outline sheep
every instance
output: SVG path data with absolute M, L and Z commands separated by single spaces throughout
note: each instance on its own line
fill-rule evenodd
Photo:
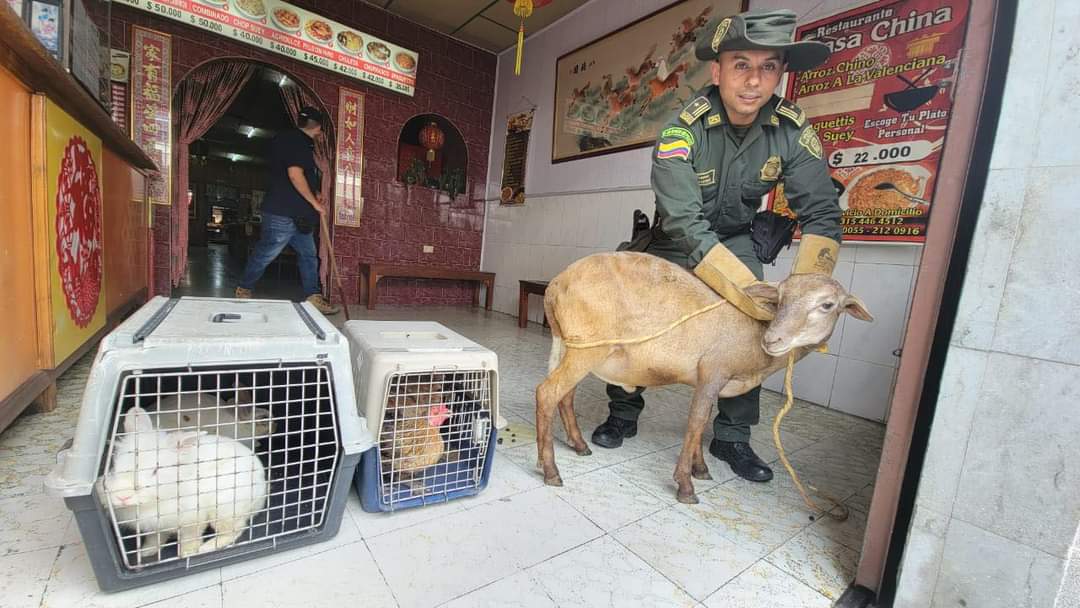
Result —
M 627 388 L 683 384 L 694 387 L 686 433 L 674 475 L 679 503 L 697 504 L 691 477 L 711 480 L 702 452 L 702 435 L 716 398 L 741 395 L 787 364 L 789 352 L 799 359 L 827 342 L 842 311 L 867 322 L 874 319 L 861 301 L 829 276 L 814 274 L 795 274 L 776 285 L 758 282 L 747 289 L 748 295 L 775 313 L 772 322 L 760 322 L 741 312 L 684 268 L 651 254 L 631 252 L 593 254 L 573 263 L 549 283 L 543 304 L 553 334 L 548 375 L 536 388 L 536 408 L 538 463 L 547 485 L 563 485 L 554 457 L 551 422 L 556 404 L 573 449 L 582 457 L 592 454 L 578 426 L 573 407 L 574 388 L 590 373 L 606 382 Z

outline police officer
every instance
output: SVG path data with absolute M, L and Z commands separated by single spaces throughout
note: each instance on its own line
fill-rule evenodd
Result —
M 664 127 L 653 150 L 651 179 L 659 219 L 647 251 L 687 268 L 746 314 L 763 321 L 773 316 L 744 293 L 745 288 L 763 278 L 762 264 L 755 254 L 749 230 L 762 196 L 782 182 L 791 209 L 797 216 L 803 233 L 792 273 L 832 273 L 841 239 L 841 210 L 822 154 L 822 147 L 804 112 L 792 103 L 772 94 L 785 70 L 802 71 L 818 66 L 828 58 L 831 50 L 820 42 L 793 42 L 796 15 L 790 10 L 751 11 L 711 21 L 696 42 L 696 58 L 711 62 L 712 82 Z M 750 449 L 750 426 L 759 423 L 759 387 L 743 395 L 719 400 L 710 452 L 748 481 L 771 480 L 773 471 Z M 595 430 L 591 440 L 602 447 L 615 448 L 637 433 L 637 419 L 644 406 L 641 388 L 629 393 L 616 385 L 608 385 L 610 417 Z
M 261 237 L 247 263 L 245 272 L 235 292 L 236 298 L 250 298 L 255 285 L 267 267 L 288 244 L 297 252 L 302 287 L 307 301 L 324 314 L 336 314 L 340 309 L 326 300 L 320 293 L 318 270 L 318 258 L 313 235 L 326 211 L 325 205 L 318 197 L 321 184 L 321 173 L 314 160 L 314 140 L 322 134 L 323 114 L 317 108 L 305 107 L 299 112 L 297 127 L 278 134 L 270 144 L 269 175 L 269 188 L 261 207 Z

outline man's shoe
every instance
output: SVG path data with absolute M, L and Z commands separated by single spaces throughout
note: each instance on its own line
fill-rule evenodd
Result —
M 750 481 L 763 482 L 771 480 L 773 476 L 772 470 L 754 452 L 749 443 L 745 442 L 726 442 L 713 439 L 709 448 L 710 453 L 717 458 L 728 463 L 733 471 L 740 477 Z
M 625 420 L 610 415 L 605 422 L 598 426 L 592 435 L 592 442 L 597 445 L 606 448 L 617 448 L 621 446 L 624 438 L 633 438 L 637 433 L 637 422 Z
M 331 315 L 336 314 L 340 311 L 340 307 L 329 302 L 320 294 L 313 294 L 307 298 L 307 302 L 311 303 L 315 308 L 325 315 Z
M 251 299 L 253 295 L 252 290 L 241 287 L 236 287 L 235 292 L 235 298 L 240 299 Z

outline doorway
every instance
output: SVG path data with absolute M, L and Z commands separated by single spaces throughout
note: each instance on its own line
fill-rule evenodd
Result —
M 176 221 L 187 223 L 187 263 L 182 276 L 172 292 L 172 296 L 232 297 L 261 233 L 261 204 L 267 193 L 270 146 L 276 135 L 295 126 L 281 88 L 299 86 L 299 82 L 272 66 L 250 62 L 256 69 L 229 106 L 211 127 L 188 147 L 188 177 L 186 185 L 176 184 L 188 197 L 187 218 L 176 217 Z M 256 297 L 297 301 L 303 299 L 296 254 L 291 247 L 286 247 L 266 269 L 256 286 Z

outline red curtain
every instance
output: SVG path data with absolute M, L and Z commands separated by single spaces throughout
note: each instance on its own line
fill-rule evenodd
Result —
M 174 258 L 180 262 L 172 265 L 172 286 L 178 286 L 187 268 L 188 230 L 188 211 L 189 145 L 204 135 L 224 114 L 256 70 L 254 65 L 245 61 L 221 61 L 205 65 L 185 79 L 178 88 L 174 102 L 178 124 L 177 149 L 177 186 L 174 190 L 175 203 L 174 208 L 176 221 L 179 227 L 179 237 L 174 244 Z
M 332 152 L 334 148 L 334 129 L 328 116 L 327 121 L 323 126 L 323 136 L 315 140 L 315 161 L 322 175 L 320 198 L 327 207 L 328 229 L 333 230 L 333 178 L 331 167 Z M 290 81 L 287 85 L 279 87 L 283 101 L 294 123 L 297 123 L 300 110 L 305 106 L 322 107 L 321 103 L 305 90 Z M 320 278 L 324 292 L 329 292 L 328 278 L 329 268 L 329 243 L 319 238 Z

